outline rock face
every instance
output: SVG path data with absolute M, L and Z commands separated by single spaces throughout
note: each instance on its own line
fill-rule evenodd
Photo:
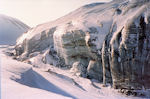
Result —
M 28 31 L 29 30 L 29 26 L 28 26 L 22 22 L 14 18 L 0 14 L 0 45 L 3 44 L 15 44 L 18 37 L 22 35 L 23 33 Z
M 55 21 L 48 23 L 42 24 L 24 34 L 18 41 L 16 45 L 16 56 L 23 61 L 29 59 L 34 56 L 30 55 L 35 52 L 40 52 L 40 54 L 43 54 L 43 62 L 57 66 L 64 66 L 72 69 L 70 70 L 78 75 L 85 77 L 97 79 L 105 84 L 111 82 L 114 88 L 129 89 L 135 89 L 150 88 L 150 71 L 150 0 L 116 0 L 108 3 L 98 3 L 84 6 L 69 14 Z M 50 60 L 57 61 L 57 64 L 53 62 Z

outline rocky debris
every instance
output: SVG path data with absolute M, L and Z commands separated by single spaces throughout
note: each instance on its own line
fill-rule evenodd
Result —
M 93 5 L 87 8 L 86 7 L 82 7 L 76 10 L 76 11 L 53 22 L 44 24 L 39 26 L 25 34 L 19 39 L 15 49 L 16 49 L 16 56 L 23 60 L 30 58 L 31 54 L 37 51 L 43 53 L 43 62 L 49 64 L 56 65 L 53 61 L 57 61 L 57 65 L 61 67 L 64 66 L 69 68 L 77 75 L 93 79 L 93 78 L 103 82 L 105 84 L 112 83 L 113 87 L 117 89 L 123 89 L 130 90 L 125 93 L 129 94 L 131 93 L 137 95 L 129 91 L 132 89 L 137 90 L 142 90 L 142 88 L 149 89 L 150 87 L 150 72 L 149 74 L 150 68 L 150 13 L 150 4 L 149 0 L 141 1 L 142 0 L 137 0 L 137 2 L 133 2 L 132 0 L 116 0 L 107 4 Z M 29 38 L 24 36 L 29 35 Z
M 118 92 L 124 94 L 128 96 L 134 96 L 139 97 L 143 98 L 141 97 L 145 98 L 143 97 L 149 97 L 150 95 L 150 91 L 149 90 L 145 91 L 144 90 L 140 91 L 142 90 L 138 90 L 130 89 L 131 90 L 127 89 L 119 89 Z

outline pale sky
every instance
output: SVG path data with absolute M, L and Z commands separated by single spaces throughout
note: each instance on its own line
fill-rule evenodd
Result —
M 68 13 L 86 4 L 98 2 L 108 2 L 112 0 L 0 0 L 0 14 L 4 14 L 9 16 L 14 17 L 20 20 L 26 24 L 32 27 L 42 23 L 54 20 L 62 16 L 63 16 Z

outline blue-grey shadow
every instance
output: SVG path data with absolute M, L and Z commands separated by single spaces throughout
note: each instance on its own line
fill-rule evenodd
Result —
M 40 89 L 55 93 L 61 95 L 68 97 L 70 97 L 74 99 L 78 99 L 76 97 L 72 95 L 61 89 L 47 80 L 39 74 L 31 69 L 29 69 L 29 70 L 21 74 L 21 78 L 20 79 L 12 77 L 11 79 L 21 84 L 31 87 Z

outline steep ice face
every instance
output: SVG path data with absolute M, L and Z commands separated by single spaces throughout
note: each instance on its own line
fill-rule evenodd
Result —
M 29 27 L 20 21 L 16 19 L 3 15 L 0 14 L 0 44 L 15 44 L 18 37 L 25 32 L 28 32 L 26 31 L 30 28 Z
M 106 83 L 113 83 L 114 88 L 133 89 L 142 89 L 143 85 L 146 88 L 150 88 L 150 82 L 148 78 L 150 77 L 150 73 L 148 72 L 150 69 L 150 29 L 149 31 L 150 25 L 150 4 L 149 0 L 142 1 L 140 0 L 135 1 L 125 0 L 115 0 L 109 3 L 99 4 L 93 4 L 84 6 L 69 14 L 55 21 L 39 25 L 21 36 L 18 40 L 16 47 L 16 55 L 19 59 L 24 60 L 30 59 L 32 57 L 31 53 L 38 52 L 43 53 L 42 62 L 44 59 L 44 63 L 50 63 L 54 65 L 52 62 L 48 61 L 48 59 L 56 61 L 57 65 L 62 66 L 66 66 L 70 68 L 76 72 L 86 77 L 97 79 Z

